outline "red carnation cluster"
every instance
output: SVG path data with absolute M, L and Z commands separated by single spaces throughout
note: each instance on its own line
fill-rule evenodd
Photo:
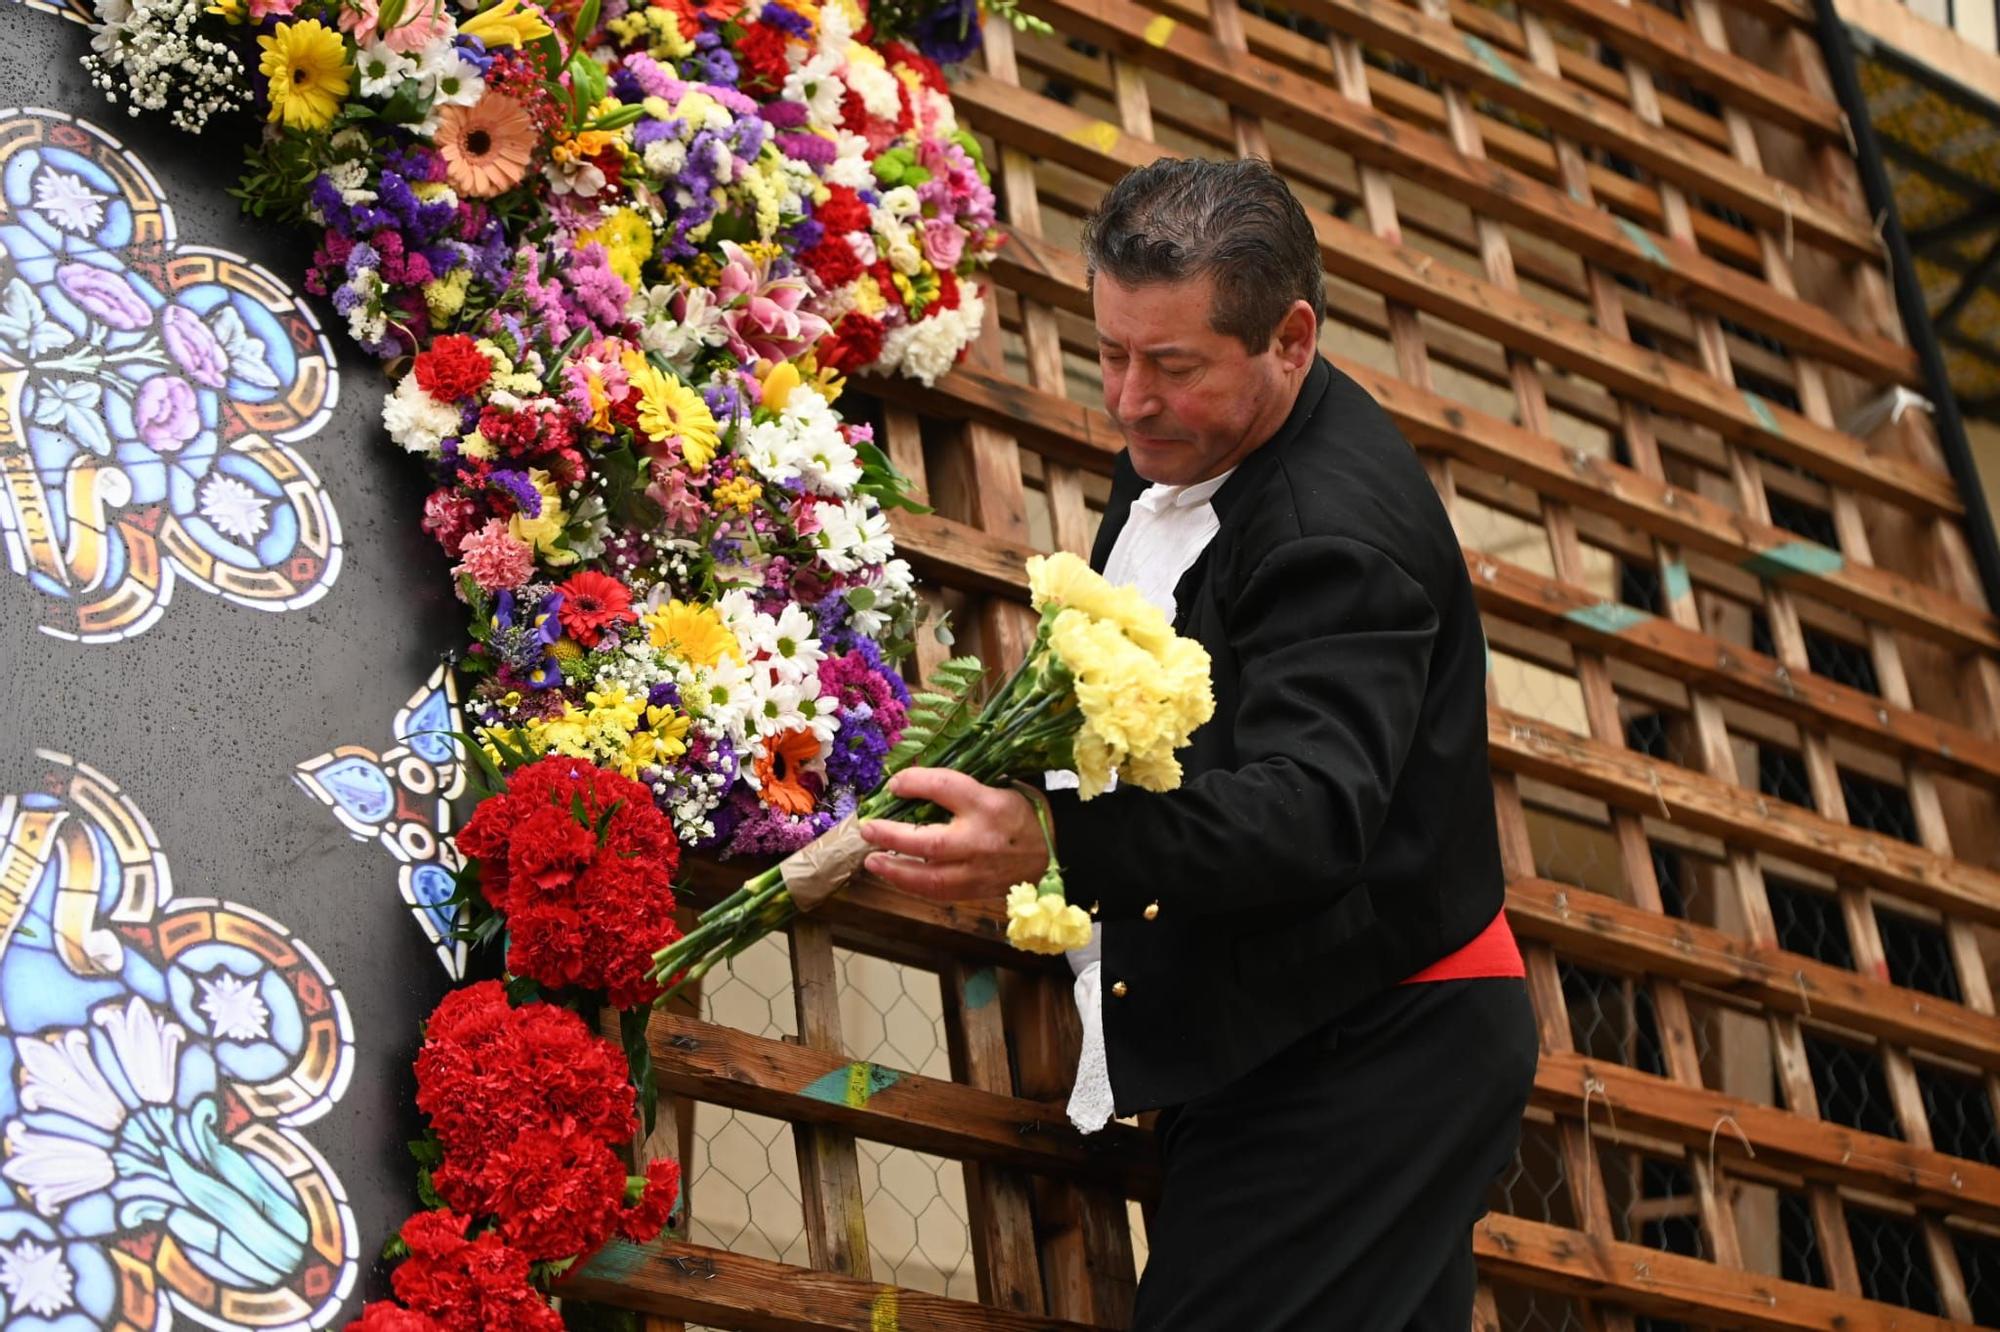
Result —
M 548 1261 L 593 1252 L 616 1231 L 640 1242 L 657 1234 L 678 1190 L 678 1167 L 669 1160 L 652 1164 L 636 1206 L 627 1206 L 627 1173 L 617 1151 L 635 1132 L 634 1095 L 622 1053 L 569 1010 L 546 1004 L 511 1007 L 499 982 L 485 982 L 449 994 L 434 1013 L 416 1063 L 417 1099 L 443 1151 L 443 1163 L 433 1172 L 432 1186 L 459 1213 L 496 1219 L 498 1236 L 530 1261 Z
M 883 324 L 874 318 L 851 311 L 838 322 L 820 354 L 820 364 L 838 373 L 850 373 L 873 363 L 880 354 L 886 334 Z
M 746 95 L 763 98 L 775 97 L 779 93 L 790 70 L 786 52 L 787 36 L 781 29 L 761 21 L 750 26 L 736 46 L 735 54 L 740 68 L 739 89 Z
M 367 1305 L 360 1319 L 348 1324 L 348 1332 L 562 1332 L 563 1320 L 528 1282 L 529 1259 L 489 1231 L 472 1240 L 465 1239 L 466 1220 L 448 1211 L 432 1211 L 410 1217 L 400 1233 L 410 1253 L 391 1276 L 394 1292 L 407 1308 L 383 1300 Z
M 437 338 L 415 357 L 413 370 L 420 388 L 432 398 L 445 403 L 459 403 L 469 399 L 487 384 L 491 376 L 491 363 L 472 338 L 461 334 L 449 334 Z
M 612 1007 L 629 1008 L 652 1002 L 661 989 L 647 974 L 653 954 L 679 937 L 671 879 L 679 864 L 679 847 L 670 822 L 640 784 L 576 758 L 553 755 L 522 768 L 511 777 L 508 792 L 482 802 L 457 838 L 460 851 L 479 860 L 481 892 L 492 907 L 506 916 L 509 936 L 508 969 L 549 989 L 578 988 L 605 992 Z

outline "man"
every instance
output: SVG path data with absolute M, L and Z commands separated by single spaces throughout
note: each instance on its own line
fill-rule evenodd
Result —
M 1097 1024 L 1118 1114 L 1158 1107 L 1164 1181 L 1134 1326 L 1190 1332 L 1341 1328 L 1362 1332 L 1466 1332 L 1476 1288 L 1470 1234 L 1494 1177 L 1510 1163 L 1535 1062 L 1535 1028 L 1507 924 L 1485 735 L 1485 644 L 1459 544 L 1420 463 L 1372 398 L 1316 354 L 1325 294 L 1314 230 L 1281 179 L 1263 162 L 1162 161 L 1130 173 L 1108 195 L 1085 231 L 1107 409 L 1126 438 L 1093 560 L 1114 581 L 1133 581 L 1211 653 L 1217 712 L 1182 754 L 1187 780 L 1170 794 L 1121 788 L 1085 804 L 1070 790 L 1049 793 L 1057 850 L 1074 901 L 1095 905 L 1101 976 L 1086 957 L 1078 985 L 1087 1043 L 1073 1115 L 1103 1075 L 1090 1055 Z M 945 898 L 989 897 L 1040 875 L 1047 858 L 1029 799 L 944 771 L 909 770 L 893 788 L 952 810 L 946 825 L 867 824 L 871 871 L 905 890 Z

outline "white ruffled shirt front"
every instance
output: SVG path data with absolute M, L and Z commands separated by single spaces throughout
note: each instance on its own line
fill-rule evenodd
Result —
M 1172 621 L 1176 616 L 1175 587 L 1214 537 L 1220 525 L 1210 501 L 1231 474 L 1183 487 L 1153 485 L 1136 499 L 1108 558 L 1103 575 L 1113 584 L 1130 584 Z M 1114 1116 L 1114 1100 L 1108 1073 L 1102 1020 L 1102 925 L 1093 925 L 1091 943 L 1066 954 L 1075 977 L 1074 992 L 1083 1032 L 1079 1066 L 1067 1110 L 1072 1123 L 1083 1133 L 1097 1132 Z M 1048 789 L 1072 788 L 1077 780 L 1071 772 L 1052 772 L 1045 778 Z M 1071 884 L 1072 891 L 1087 898 L 1088 886 Z

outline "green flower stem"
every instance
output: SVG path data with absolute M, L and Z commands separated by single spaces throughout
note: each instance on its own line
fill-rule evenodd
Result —
M 1025 659 L 981 709 L 966 729 L 924 760 L 927 766 L 949 768 L 988 784 L 1036 766 L 1046 767 L 1055 746 L 1073 737 L 1082 723 L 1064 674 L 1047 649 L 1049 620 L 1045 618 Z M 652 976 L 662 984 L 679 975 L 655 1003 L 662 1004 L 762 938 L 785 927 L 798 914 L 778 867 L 773 865 L 697 916 L 697 927 L 655 955 Z M 857 819 L 902 819 L 919 823 L 934 821 L 940 812 L 932 802 L 895 797 L 883 784 L 862 800 L 854 813 Z M 1049 855 L 1049 878 L 1058 875 L 1053 835 L 1044 804 L 1034 801 L 1037 820 Z

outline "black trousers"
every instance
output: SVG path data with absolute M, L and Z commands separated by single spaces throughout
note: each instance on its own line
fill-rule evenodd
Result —
M 1235 1083 L 1163 1113 L 1158 1124 L 1165 1175 L 1132 1325 L 1141 1332 L 1468 1332 L 1476 1292 L 1470 1230 L 1485 1210 L 1489 1187 L 1513 1159 L 1537 1058 L 1536 1029 L 1525 986 L 1519 979 L 1475 979 L 1398 987 L 1367 1001 Z

